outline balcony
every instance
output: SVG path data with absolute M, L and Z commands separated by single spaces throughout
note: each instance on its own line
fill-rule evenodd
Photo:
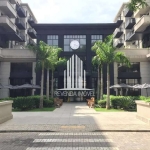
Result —
M 5 16 L 0 16 L 0 26 L 1 26 L 8 32 L 16 32 L 16 27 L 10 19 L 9 17 Z
M 28 30 L 28 34 L 29 34 L 31 38 L 36 39 L 37 37 L 36 32 L 33 28 L 29 28 Z
M 9 0 L 11 4 L 17 4 L 18 0 Z
M 11 40 L 12 40 L 20 42 L 25 42 L 25 37 L 22 33 L 16 32 L 12 33 L 14 32 L 8 32 L 6 33 L 10 41 Z
M 118 18 L 116 22 L 118 26 L 119 27 L 123 22 L 123 21 L 122 17 L 118 17 Z
M 120 48 L 122 45 L 123 47 L 124 41 L 125 40 L 119 39 L 114 42 L 114 47 Z
M 143 15 L 140 19 L 135 25 L 134 28 L 135 32 L 143 32 L 150 24 L 150 15 Z
M 21 30 L 25 30 L 26 29 L 25 24 L 25 22 L 19 18 L 17 18 L 15 23 L 17 27 Z
M 129 79 L 127 78 L 132 79 L 136 79 L 134 78 L 140 79 L 141 78 L 140 73 L 141 72 L 119 72 L 118 74 L 118 78 L 121 79 Z
M 34 19 L 30 16 L 28 19 L 28 23 L 29 23 L 31 27 L 33 23 L 34 24 L 35 23 Z
M 17 16 L 17 14 L 15 8 L 8 2 L 10 1 L 4 1 L 0 0 L 0 10 L 4 13 L 6 13 L 4 14 L 11 18 L 16 18 Z
M 126 21 L 125 26 L 126 29 L 131 29 L 135 24 L 135 18 L 130 18 Z
M 134 18 L 140 18 L 142 14 L 143 15 L 145 14 L 149 11 L 150 7 L 150 6 L 142 8 L 141 8 L 134 13 Z
M 126 41 L 132 41 L 133 39 L 132 38 L 134 34 L 135 36 L 135 34 L 134 30 L 131 31 L 126 34 Z
M 123 29 L 121 28 L 116 28 L 114 32 L 114 38 L 119 38 L 123 33 Z
M 36 45 L 36 44 L 33 39 L 29 38 L 28 44 L 31 45 Z
M 26 17 L 26 13 L 22 6 L 16 5 L 16 8 L 18 16 L 24 18 Z
M 132 11 L 127 8 L 125 8 L 124 11 L 124 16 L 127 17 L 131 17 L 133 15 L 133 11 Z

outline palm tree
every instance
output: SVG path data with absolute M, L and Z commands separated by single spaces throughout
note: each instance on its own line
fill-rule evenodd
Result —
M 101 41 L 97 41 L 92 48 L 92 50 L 96 52 L 96 56 L 93 57 L 92 62 L 94 65 L 97 65 L 98 71 L 98 79 L 97 94 L 97 99 L 101 99 L 102 101 L 103 97 L 103 60 L 101 59 L 103 59 L 102 55 L 98 55 L 100 54 L 99 51 L 101 51 L 101 46 L 100 48 Z
M 46 61 L 47 77 L 47 88 L 46 95 L 48 100 L 49 98 L 49 90 L 50 92 L 49 87 L 49 72 L 51 69 L 51 74 L 52 72 L 51 77 L 51 96 L 53 99 L 53 89 L 54 85 L 53 87 L 54 77 L 54 72 L 56 67 L 60 65 L 64 64 L 64 63 L 66 60 L 62 58 L 59 58 L 59 54 L 62 50 L 62 49 L 57 47 L 51 46 L 50 45 L 50 50 L 51 54 L 50 55 L 47 59 Z
M 41 66 L 42 70 L 41 77 L 41 84 L 40 97 L 40 101 L 39 108 L 43 108 L 43 95 L 44 79 L 44 68 L 46 60 L 50 55 L 50 53 L 49 44 L 48 46 L 45 42 L 41 41 L 40 41 L 38 45 L 34 45 L 34 46 L 29 45 L 28 48 L 33 51 L 36 55 L 37 59 L 37 63 L 36 66 Z
M 110 85 L 110 64 L 115 63 L 113 62 L 121 63 L 129 67 L 131 66 L 129 59 L 126 57 L 124 53 L 117 51 L 116 50 L 115 46 L 114 48 L 113 45 L 113 35 L 108 35 L 110 36 L 107 36 L 105 40 L 100 44 L 101 50 L 102 51 L 98 51 L 99 55 L 101 55 L 101 57 L 103 57 L 104 64 L 105 62 L 107 65 L 107 96 L 106 109 L 109 109 L 110 107 L 110 87 L 109 89 Z
M 127 7 L 134 12 L 137 10 L 146 6 L 148 6 L 147 1 L 148 0 L 131 0 L 130 3 L 127 4 Z

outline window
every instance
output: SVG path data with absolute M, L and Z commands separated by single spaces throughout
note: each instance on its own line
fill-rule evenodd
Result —
M 103 40 L 103 36 L 101 35 L 91 35 L 91 45 L 95 45 L 93 44 L 97 41 L 102 41 Z
M 118 73 L 129 72 L 140 72 L 140 63 L 138 62 L 134 62 L 136 63 L 131 63 L 131 67 L 129 68 L 125 66 L 121 65 L 123 64 L 118 64 Z
M 71 49 L 70 45 L 71 41 L 76 40 L 80 43 L 80 47 L 76 50 L 75 51 L 85 52 L 86 50 L 86 35 L 64 35 L 64 51 L 68 52 L 72 52 L 74 50 L 72 49 Z
M 47 38 L 47 44 L 51 46 L 58 46 L 58 35 L 48 35 Z

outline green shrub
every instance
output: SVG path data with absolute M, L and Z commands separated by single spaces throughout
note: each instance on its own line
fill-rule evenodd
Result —
M 1 99 L 4 100 L 13 100 L 13 102 L 12 106 L 14 109 L 25 110 L 29 110 L 35 108 L 39 108 L 40 98 L 40 96 L 38 95 L 34 95 L 36 96 L 19 97 L 11 98 L 12 97 Z M 51 97 L 48 101 L 46 98 L 46 96 L 43 96 L 43 106 L 45 107 L 49 107 L 53 106 L 54 99 L 52 98 Z
M 106 100 L 100 100 L 99 99 L 98 104 L 101 108 L 105 108 L 106 106 Z

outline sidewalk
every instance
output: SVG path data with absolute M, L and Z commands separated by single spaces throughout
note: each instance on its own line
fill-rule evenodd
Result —
M 150 131 L 150 126 L 137 119 L 136 118 L 136 112 L 97 112 L 93 109 L 92 108 L 88 108 L 85 103 L 64 103 L 62 107 L 56 109 L 52 112 L 13 112 L 13 114 L 14 118 L 2 124 L 0 124 L 0 132 L 12 132 L 10 131 L 19 132 L 28 132 L 26 131 L 33 132 L 44 131 L 71 132 L 75 131 L 75 132 L 106 131 L 121 131 L 121 132 L 125 131 L 127 132 Z

